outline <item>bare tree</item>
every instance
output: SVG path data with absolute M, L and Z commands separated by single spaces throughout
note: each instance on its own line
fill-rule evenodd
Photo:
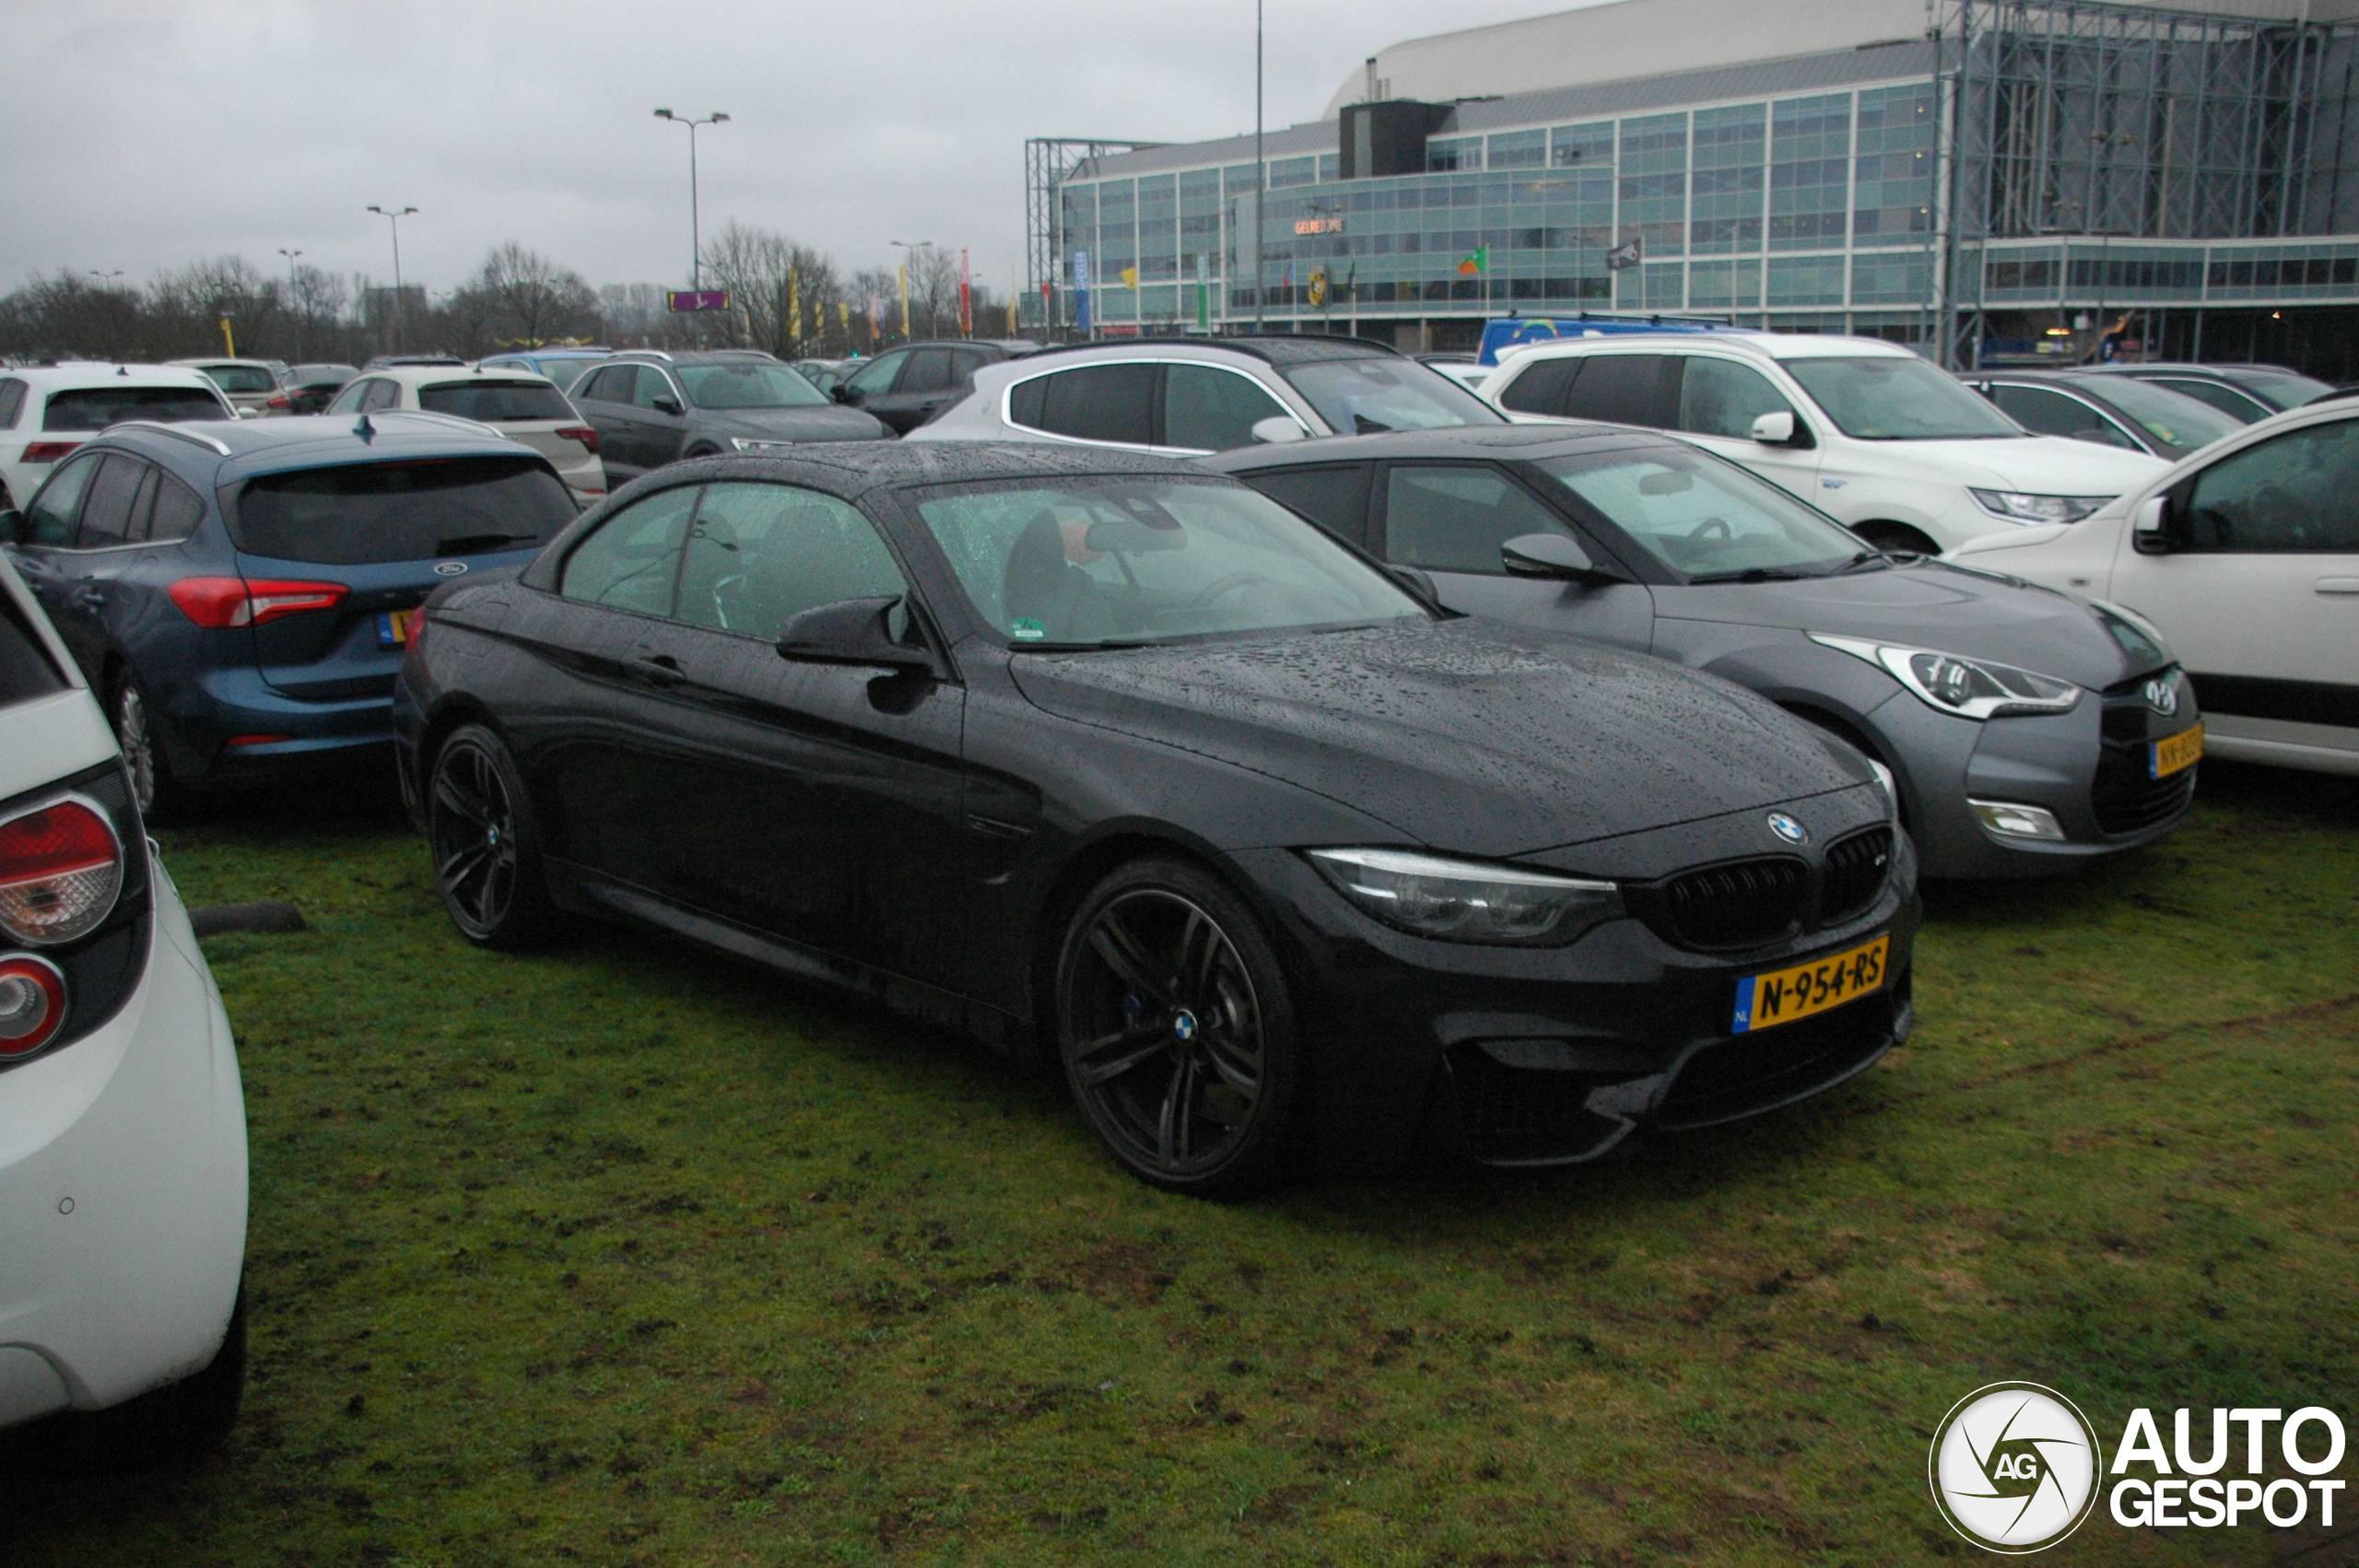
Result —
M 539 346 L 558 339 L 593 332 L 599 324 L 599 298 L 579 274 L 512 240 L 493 249 L 476 273 L 451 296 L 441 311 L 464 350 L 477 353 L 498 346 Z

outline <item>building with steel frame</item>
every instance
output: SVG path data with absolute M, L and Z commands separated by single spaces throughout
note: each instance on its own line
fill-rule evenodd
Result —
M 1258 164 L 1250 135 L 1187 145 L 1030 144 L 1027 164 L 1035 330 L 1073 327 L 1074 254 L 1087 252 L 1093 328 L 1103 334 L 1181 329 L 1195 321 L 1196 278 L 1203 276 L 1215 331 L 1354 332 L 1422 348 L 1469 345 L 1486 316 L 1599 310 L 1703 313 L 1779 329 L 1861 332 L 1921 345 L 1947 363 L 2066 362 L 2104 353 L 2286 362 L 2334 379 L 2359 377 L 2359 130 L 2350 108 L 2359 53 L 2359 0 L 2212 0 L 2209 6 L 2059 0 L 1834 0 L 1781 15 L 1735 15 L 1719 0 L 1625 1 L 1392 46 L 1337 90 L 1329 118 L 1268 133 Z

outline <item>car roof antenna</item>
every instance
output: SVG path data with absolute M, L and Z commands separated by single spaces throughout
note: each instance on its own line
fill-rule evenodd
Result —
M 365 442 L 372 441 L 376 431 L 367 413 L 363 412 L 354 428 L 354 433 Z

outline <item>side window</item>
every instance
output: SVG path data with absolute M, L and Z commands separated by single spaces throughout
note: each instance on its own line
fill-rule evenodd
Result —
M 880 395 L 892 390 L 895 380 L 910 357 L 910 351 L 903 350 L 885 355 L 872 361 L 851 379 L 848 385 L 862 395 Z
M 374 384 L 373 380 L 362 380 L 346 384 L 323 412 L 330 415 L 350 414 L 359 412 L 362 401 Z
M 2085 403 L 2049 388 L 2015 384 L 1997 384 L 1990 389 L 1991 400 L 2004 412 L 2032 432 L 2136 449 L 2129 437 Z
M 1018 385 L 1010 406 L 1016 424 L 1077 439 L 1145 446 L 1154 444 L 1153 404 L 1159 366 L 1146 363 L 1120 363 L 1086 367 L 1056 372 Z
M 1367 464 L 1351 463 L 1273 472 L 1256 472 L 1238 476 L 1274 500 L 1309 518 L 1327 531 L 1357 545 L 1366 544 L 1364 525 L 1370 470 Z
M 564 597 L 651 615 L 671 614 L 674 585 L 682 548 L 701 490 L 692 485 L 663 491 L 619 510 L 571 551 L 565 564 L 559 591 Z
M 374 382 L 363 404 L 364 412 L 397 408 L 401 401 L 401 386 L 392 380 L 380 379 Z
M 625 403 L 629 401 L 630 384 L 636 374 L 635 368 L 628 366 L 611 366 L 593 375 L 578 395 L 585 400 Z
M 1684 358 L 1677 415 L 1673 427 L 1690 433 L 1750 440 L 1755 419 L 1768 413 L 1793 413 L 1792 406 L 1763 375 L 1749 367 L 1709 357 L 1696 356 Z
M 205 509 L 202 501 L 195 492 L 170 476 L 158 476 L 147 537 L 155 543 L 175 542 L 189 537 L 203 520 Z
M 897 564 L 871 522 L 854 507 L 836 497 L 799 487 L 776 484 L 739 483 L 709 486 L 689 539 L 678 601 L 678 619 L 751 637 L 775 640 L 793 615 L 816 606 L 849 599 L 905 594 L 908 589 Z
M 18 379 L 0 380 L 0 429 L 13 428 L 20 415 L 27 395 L 27 383 Z
M 154 502 L 162 476 L 159 471 L 151 465 L 143 465 L 143 473 L 138 489 L 131 506 L 125 536 L 126 542 L 147 542 L 150 537 L 150 527 Z
M 659 398 L 667 399 L 684 407 L 684 404 L 669 378 L 663 373 L 649 367 L 640 367 L 635 384 L 632 401 L 636 406 L 653 410 Z
M 976 372 L 990 361 L 987 356 L 967 351 L 953 351 L 952 372 L 957 385 L 968 385 Z
M 1500 394 L 1501 406 L 1519 412 L 1551 415 L 1562 414 L 1565 397 L 1587 360 L 1578 357 L 1543 359 L 1527 367 Z
M 2253 423 L 2276 412 L 2258 400 L 2228 387 L 2204 380 L 2185 380 L 2155 378 L 2156 384 L 2199 400 L 2246 424 Z
M 1397 564 L 1442 571 L 1504 576 L 1500 547 L 1507 540 L 1543 532 L 1577 539 L 1574 529 L 1495 468 L 1470 466 L 1391 468 L 1388 480 L 1383 556 Z
M 102 453 L 72 459 L 48 480 L 27 509 L 27 542 L 54 547 L 66 547 L 73 541 L 76 513 L 84 492 L 100 465 Z
M 1211 451 L 1226 451 L 1252 444 L 1251 426 L 1272 416 L 1287 416 L 1287 411 L 1262 386 L 1245 374 L 1215 367 L 1175 363 L 1165 368 L 1163 445 Z
M 1561 413 L 1569 417 L 1657 427 L 1667 422 L 1661 391 L 1668 356 L 1624 354 L 1590 356 L 1565 400 Z
M 947 390 L 955 381 L 951 353 L 946 349 L 930 348 L 916 351 L 895 390 L 899 392 L 923 392 Z
M 108 454 L 97 476 L 90 483 L 75 541 L 76 548 L 89 549 L 120 545 L 127 542 L 135 505 L 147 466 L 123 454 Z
M 2196 476 L 2189 500 L 2187 521 L 2174 545 L 2195 553 L 2359 553 L 2359 513 L 2349 498 L 2359 490 L 2359 420 L 2346 420 L 2295 430 L 2214 462 Z

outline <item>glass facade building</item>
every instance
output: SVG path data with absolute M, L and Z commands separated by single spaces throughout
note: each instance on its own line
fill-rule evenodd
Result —
M 1075 256 L 1086 252 L 1092 328 L 1105 333 L 1181 330 L 1352 332 L 1416 347 L 1465 346 L 1489 315 L 1599 311 L 1702 314 L 1784 330 L 1860 332 L 1915 343 L 1954 364 L 2070 355 L 2107 329 L 2152 357 L 2201 357 L 2208 319 L 2213 357 L 2280 357 L 2255 324 L 2359 302 L 2359 160 L 2345 180 L 2345 82 L 2359 55 L 2341 28 L 2107 6 L 1975 1 L 1946 9 L 1942 38 L 1437 107 L 1420 170 L 1344 180 L 1335 121 L 1292 127 L 1265 136 L 1266 191 L 1258 198 L 1252 138 L 1140 149 L 1079 160 L 1055 189 L 1052 234 L 1035 236 L 1055 275 L 1036 277 L 1028 305 L 1036 328 L 1074 326 Z

